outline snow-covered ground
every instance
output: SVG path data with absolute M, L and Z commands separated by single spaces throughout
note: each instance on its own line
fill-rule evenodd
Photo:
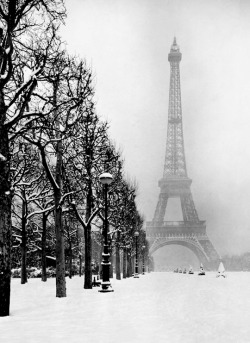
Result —
M 91 290 L 83 290 L 83 278 L 76 276 L 71 280 L 67 278 L 67 298 L 55 298 L 55 279 L 49 279 L 47 283 L 43 283 L 38 279 L 30 279 L 26 285 L 20 285 L 20 279 L 12 279 L 11 313 L 9 317 L 0 318 L 0 343 L 41 343 L 65 343 L 86 342 L 90 343 L 137 342 L 154 343 L 191 342 L 198 343 L 211 342 L 230 343 L 228 342 L 250 343 L 250 273 L 245 272 L 237 273 L 227 273 L 227 278 L 216 278 L 216 273 L 211 272 L 203 276 L 172 273 L 152 273 L 142 276 L 138 279 L 131 278 L 119 281 L 111 278 L 114 292 L 104 294 L 98 292 L 98 287 Z

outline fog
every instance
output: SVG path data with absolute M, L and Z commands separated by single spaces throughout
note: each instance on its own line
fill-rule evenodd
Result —
M 152 219 L 159 195 L 158 180 L 163 176 L 163 171 L 167 133 L 168 98 L 170 71 L 168 54 L 175 35 L 182 54 L 180 66 L 185 151 L 188 175 L 193 181 L 191 188 L 199 218 L 207 222 L 207 234 L 220 254 L 236 254 L 250 250 L 250 133 L 250 1 L 188 0 L 67 0 L 68 16 L 62 35 L 67 42 L 69 51 L 84 57 L 92 68 L 95 76 L 96 104 L 99 115 L 110 122 L 110 135 L 123 152 L 126 170 L 131 177 L 136 179 L 139 185 L 138 206 L 148 222 Z

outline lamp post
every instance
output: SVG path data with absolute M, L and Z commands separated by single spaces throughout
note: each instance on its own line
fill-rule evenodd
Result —
M 112 278 L 113 278 L 113 268 L 114 264 L 113 257 L 113 251 L 115 244 L 115 240 L 114 235 L 111 239 L 111 237 L 108 238 L 109 250 L 110 256 L 110 260 L 109 277 Z
M 134 234 L 134 235 L 136 239 L 136 254 L 135 265 L 135 269 L 134 278 L 139 278 L 138 271 L 138 252 L 137 241 L 139 234 L 139 233 L 137 230 Z
M 101 282 L 102 289 L 98 291 L 100 292 L 113 292 L 109 278 L 109 272 L 110 264 L 109 257 L 110 257 L 108 241 L 108 205 L 107 200 L 108 186 L 112 181 L 113 178 L 111 174 L 107 173 L 104 173 L 99 176 L 100 183 L 101 182 L 104 186 L 105 207 L 104 226 L 103 234 L 104 238 L 104 243 L 102 257 L 103 257 L 102 262 L 102 284 Z
M 131 253 L 131 246 L 129 243 L 126 247 L 127 257 L 127 276 L 128 278 L 132 276 L 132 270 L 133 266 L 132 268 Z
M 144 253 L 145 245 L 143 245 L 142 248 L 142 255 L 143 259 L 142 270 L 142 275 L 146 274 L 145 273 L 145 269 L 144 258 Z

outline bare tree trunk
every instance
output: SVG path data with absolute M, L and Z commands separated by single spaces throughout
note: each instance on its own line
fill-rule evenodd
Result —
M 61 189 L 59 189 L 58 192 L 55 192 L 55 220 L 56 242 L 56 297 L 66 297 L 66 292 L 65 271 L 65 262 L 64 239 L 63 231 L 62 218 L 62 209 L 60 203 L 61 193 Z
M 72 276 L 72 243 L 70 239 L 69 246 L 69 277 L 71 280 Z
M 91 227 L 89 224 L 85 230 L 84 229 L 85 245 L 85 272 L 84 285 L 84 289 L 92 289 L 92 268 L 91 264 L 92 260 L 91 234 Z
M 132 275 L 132 266 L 131 253 L 127 253 L 127 277 L 131 277 Z
M 127 278 L 127 258 L 126 249 L 127 248 L 123 247 L 123 278 Z
M 113 278 L 113 268 L 114 262 L 113 249 L 111 244 L 110 247 L 110 263 L 109 274 L 109 278 Z
M 22 241 L 20 247 L 21 245 L 21 284 L 23 284 L 27 283 L 27 277 L 26 260 L 26 233 L 23 229 L 22 232 Z
M 23 284 L 27 283 L 27 271 L 26 267 L 27 253 L 27 248 L 26 244 L 27 240 L 26 233 L 26 204 L 24 200 L 23 200 L 22 205 L 22 233 L 21 252 L 21 284 Z M 23 199 L 25 199 L 25 192 L 26 191 L 22 190 L 22 195 Z
M 147 259 L 148 273 L 152 272 L 151 271 L 151 262 L 149 257 L 149 255 Z
M 82 255 L 80 252 L 79 257 L 79 275 L 81 278 L 82 274 Z
M 54 196 L 55 212 L 55 230 L 56 242 L 55 246 L 56 266 L 56 297 L 66 297 L 66 292 L 65 269 L 65 258 L 64 235 L 64 229 L 62 223 L 62 202 L 61 204 L 62 196 L 62 153 L 63 155 L 61 137 L 59 137 L 57 142 L 56 155 L 55 180 L 52 176 L 47 163 L 46 158 L 45 150 L 40 145 L 40 149 L 42 160 L 43 165 L 47 173 L 49 179 L 53 188 Z M 56 100 L 56 90 L 57 85 L 55 83 L 54 96 L 54 107 L 56 108 L 57 103 Z
M 116 254 L 115 252 L 116 259 L 115 266 L 116 274 L 116 278 L 117 280 L 121 280 L 121 269 L 120 252 L 120 231 L 117 232 L 116 247 Z
M 54 190 L 55 202 L 55 221 L 56 243 L 56 297 L 66 297 L 66 291 L 65 270 L 65 258 L 64 239 L 64 235 L 62 221 L 62 208 L 60 203 L 62 194 L 61 195 L 62 175 L 62 144 L 61 139 L 57 145 L 57 150 L 56 173 L 56 181 L 58 188 Z
M 101 246 L 99 258 L 99 270 L 101 280 L 102 278 L 102 273 L 103 275 L 102 268 L 102 260 L 103 246 L 103 242 L 102 240 Z
M 127 250 L 126 259 L 127 257 L 126 264 L 126 275 L 128 279 L 130 277 L 129 266 L 129 254 Z
M 46 269 L 47 265 L 46 256 L 46 243 L 47 223 L 47 217 L 45 213 L 43 213 L 42 218 L 42 236 L 41 255 L 42 273 L 41 281 L 46 282 L 47 280 L 47 276 Z
M 134 273 L 134 257 L 131 256 L 130 259 L 130 276 L 132 277 Z
M 56 244 L 56 297 L 66 297 L 66 292 L 65 269 L 65 258 L 64 235 L 64 229 L 62 223 L 62 207 L 61 203 L 62 191 L 62 160 L 63 150 L 61 136 L 59 136 L 59 140 L 57 144 L 56 157 L 56 187 L 54 188 L 55 210 L 55 222 Z M 54 86 L 53 95 L 53 103 L 55 110 L 55 114 L 56 116 L 57 97 L 57 93 L 59 85 L 59 74 L 53 85 Z M 60 123 L 56 122 L 58 128 Z
M 3 93 L 4 92 L 0 91 L 0 153 L 4 156 L 0 160 L 0 317 L 9 315 L 10 297 L 11 269 L 11 200 L 11 196 L 6 194 L 6 192 L 10 192 L 10 187 L 9 176 L 10 166 L 9 159 L 10 161 L 9 148 L 8 133 L 4 126 L 4 122 L 6 118 L 5 105 L 4 100 Z
M 119 244 L 120 243 L 116 244 L 116 278 L 117 280 L 121 280 L 121 275 L 120 260 L 120 253 Z
M 0 223 L 0 317 L 7 316 L 9 315 L 10 299 L 11 272 L 11 203 L 10 198 L 8 199 L 2 191 L 4 185 L 0 184 L 0 214 L 1 218 Z M 0 162 L 0 179 L 4 173 Z M 1 137 L 0 140 L 1 143 Z

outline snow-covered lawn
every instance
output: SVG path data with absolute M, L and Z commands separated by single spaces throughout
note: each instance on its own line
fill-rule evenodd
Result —
M 154 343 L 191 342 L 198 343 L 211 342 L 229 343 L 227 342 L 250 343 L 250 273 L 227 273 L 227 278 L 216 278 L 216 273 L 209 272 L 205 276 L 171 273 L 152 273 L 142 276 L 138 279 L 131 278 L 119 281 L 111 278 L 114 292 L 104 294 L 98 292 L 99 287 L 92 290 L 83 290 L 83 278 L 76 276 L 71 280 L 67 278 L 67 298 L 55 298 L 55 279 L 49 279 L 47 283 L 43 283 L 38 279 L 30 279 L 26 285 L 20 285 L 20 279 L 12 279 L 11 316 L 0 318 L 0 343 L 7 343 L 17 342 L 22 343 L 65 343 L 85 342 L 90 343 L 137 342 Z

